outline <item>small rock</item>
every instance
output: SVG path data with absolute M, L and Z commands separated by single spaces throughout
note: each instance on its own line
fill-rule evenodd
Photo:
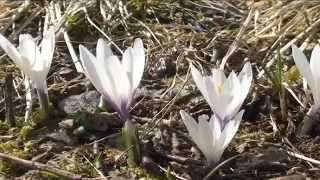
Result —
M 60 122 L 59 125 L 61 127 L 66 129 L 70 129 L 74 127 L 75 123 L 75 120 L 73 119 L 67 119 L 65 120 Z
M 58 142 L 62 142 L 68 145 L 75 145 L 77 141 L 75 138 L 68 135 L 65 130 L 61 130 L 58 132 L 51 133 L 45 136 L 50 139 Z
M 85 134 L 87 132 L 84 126 L 81 126 L 73 130 L 73 134 L 77 136 L 79 136 Z
M 160 173 L 159 169 L 157 165 L 151 158 L 147 156 L 143 156 L 142 159 L 142 164 L 145 168 L 147 171 L 155 173 Z
M 73 95 L 66 98 L 59 102 L 58 107 L 59 109 L 67 114 L 74 114 L 80 111 L 85 111 L 92 112 L 95 110 L 99 103 L 100 95 L 97 91 L 88 91 L 78 95 Z
M 110 126 L 111 127 L 122 127 L 123 125 L 123 121 L 121 121 L 116 113 L 109 113 L 105 112 L 99 113 L 89 113 L 83 112 L 79 120 L 80 124 L 84 126 L 86 130 L 99 131 L 104 132 L 108 130 Z

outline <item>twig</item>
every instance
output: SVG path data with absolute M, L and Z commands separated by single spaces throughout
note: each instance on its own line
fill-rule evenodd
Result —
M 26 27 L 33 22 L 31 21 L 38 17 L 40 16 L 38 15 L 42 13 L 42 9 L 38 9 L 30 15 L 27 20 L 25 20 L 23 24 L 19 27 L 19 29 L 13 32 L 9 37 L 9 39 L 13 39 L 14 38 Z
M 293 44 L 304 36 L 312 31 L 320 25 L 320 19 L 319 19 L 311 25 L 304 31 L 299 34 L 293 39 L 290 41 L 284 46 L 280 49 L 280 52 L 281 54 L 290 48 L 292 44 Z M 273 58 L 266 64 L 266 68 L 268 68 L 272 66 L 276 59 L 277 58 Z M 263 70 L 258 74 L 257 79 L 260 79 L 263 75 L 266 72 Z
M 131 146 L 124 150 L 115 160 L 115 164 L 124 156 L 130 151 L 128 150 L 130 150 L 134 147 L 132 144 Z
M 191 68 L 191 64 L 188 69 L 187 73 L 182 86 L 174 97 L 159 111 L 152 119 L 155 120 L 166 108 L 170 109 L 170 108 L 174 103 L 177 98 L 180 94 L 186 84 L 189 79 Z M 157 120 L 156 121 L 151 128 L 147 130 L 147 129 L 145 130 L 142 136 L 142 139 L 144 139 L 158 124 L 162 119 L 164 116 L 168 111 L 168 110 Z M 150 121 L 150 124 L 152 122 L 154 121 Z M 146 123 L 147 126 L 149 123 Z
M 187 179 L 182 177 L 173 172 L 169 171 L 169 173 L 177 179 L 182 180 L 189 180 Z M 168 173 L 168 170 L 167 170 L 160 165 L 157 165 L 160 169 L 161 170 L 165 172 L 166 173 Z
M 12 17 L 11 21 L 10 22 L 6 24 L 6 26 L 2 29 L 1 34 L 4 34 L 12 24 L 14 24 L 15 21 L 20 18 L 22 14 L 31 4 L 31 0 L 25 0 L 23 4 L 21 4 L 19 8 L 18 8 L 16 12 Z
M 300 154 L 293 152 L 287 151 L 287 154 L 294 157 L 304 160 L 308 162 L 310 162 L 314 164 L 320 165 L 320 161 L 315 159 L 310 158 Z
M 16 123 L 15 122 L 14 112 L 13 101 L 13 94 L 14 90 L 13 83 L 13 79 L 12 72 L 8 72 L 5 78 L 5 86 L 4 90 L 5 100 L 5 119 L 8 124 L 10 124 L 11 127 L 14 127 Z
M 154 33 L 152 31 L 146 24 L 139 20 L 133 17 L 130 18 L 133 18 L 135 20 L 141 25 L 145 28 L 148 30 L 146 31 L 149 31 L 153 38 L 154 38 L 161 48 L 162 50 L 163 48 L 163 47 L 161 43 Z
M 44 164 L 32 161 L 26 160 L 12 156 L 8 155 L 9 154 L 0 153 L 0 157 L 1 159 L 9 161 L 14 162 L 22 166 L 24 166 L 28 168 L 45 171 L 55 174 L 64 178 L 66 178 L 72 180 L 78 180 L 85 179 L 87 178 L 83 178 L 79 175 L 73 174 L 67 171 L 63 170 Z
M 212 175 L 219 169 L 226 164 L 235 159 L 241 156 L 243 154 L 239 154 L 234 156 L 233 156 L 227 159 L 219 164 L 206 175 L 203 180 L 209 180 Z
M 88 158 L 83 155 L 83 157 L 90 165 L 91 166 L 92 166 L 101 177 L 101 179 L 103 179 L 107 180 L 107 179 L 104 175 L 100 170 L 96 168 L 94 164 L 90 162 Z
M 99 142 L 104 141 L 104 140 L 113 138 L 121 135 L 121 133 L 115 133 L 110 135 L 109 135 L 102 138 L 94 141 L 88 144 L 88 145 L 92 145 Z
M 73 47 L 70 41 L 69 35 L 68 35 L 67 31 L 64 31 L 64 38 L 67 45 L 67 47 L 71 56 L 71 60 L 72 59 L 77 71 L 77 72 L 82 73 L 84 72 L 82 67 Z
M 228 50 L 226 54 L 223 58 L 220 67 L 220 69 L 224 69 L 224 67 L 227 61 L 231 56 L 238 48 L 239 46 L 239 42 L 241 38 L 246 30 L 254 14 L 254 8 L 251 8 L 248 15 L 241 28 L 235 39 Z
M 107 37 L 107 34 L 100 29 L 92 20 L 89 15 L 86 8 L 84 7 L 83 6 L 83 11 L 85 14 L 85 16 L 89 23 L 95 28 L 103 35 L 107 38 L 107 40 L 111 42 L 111 44 L 113 44 L 120 53 L 123 54 L 123 52 L 112 40 L 108 35 Z

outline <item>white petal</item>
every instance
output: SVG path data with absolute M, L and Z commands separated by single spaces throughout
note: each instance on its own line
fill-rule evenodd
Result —
M 14 62 L 20 69 L 21 67 L 21 56 L 15 46 L 8 40 L 2 35 L 0 33 L 0 46 L 5 52 Z
M 220 141 L 221 135 L 221 122 L 214 114 L 211 118 L 209 123 L 211 127 L 212 131 L 212 133 L 211 131 L 213 139 L 212 145 L 213 143 L 212 151 L 210 155 L 207 159 L 210 164 L 216 164 L 220 160 L 223 153 L 224 149 L 221 145 Z
M 195 118 L 193 118 L 188 114 L 184 111 L 182 110 L 180 110 L 180 114 L 183 121 L 188 131 L 190 136 L 191 136 L 194 141 L 198 141 L 197 137 L 198 125 L 194 119 Z
M 241 110 L 235 117 L 226 124 L 223 130 L 220 138 L 219 139 L 220 143 L 219 143 L 222 148 L 225 149 L 227 146 L 229 144 L 236 133 L 238 129 L 243 116 L 244 110 Z
M 120 101 L 118 98 L 118 93 L 116 87 L 116 83 L 114 79 L 112 74 L 109 74 L 108 69 L 110 65 L 108 63 L 108 58 L 112 56 L 113 56 L 113 54 L 109 45 L 101 38 L 98 41 L 96 49 L 96 54 L 97 56 L 93 64 L 94 65 L 97 72 L 99 72 L 100 73 L 96 75 L 100 78 L 102 86 L 108 93 L 110 97 L 114 99 L 115 100 L 112 101 L 116 103 L 119 108 L 120 106 Z M 103 78 L 100 77 L 105 77 Z
M 101 72 L 97 67 L 95 63 L 97 61 L 93 54 L 88 51 L 84 46 L 80 45 L 79 48 L 80 56 L 80 60 L 84 70 L 85 75 L 86 75 L 93 84 L 98 91 L 105 97 L 107 101 L 113 105 L 111 106 L 116 106 L 117 103 L 110 97 L 116 97 L 115 90 L 113 92 L 111 84 L 109 84 L 106 86 L 102 85 L 108 80 L 107 77 L 103 79 L 104 75 L 106 73 Z
M 19 37 L 19 49 L 21 56 L 26 57 L 23 59 L 29 62 L 23 62 L 24 64 L 28 63 L 30 67 L 33 67 L 35 65 L 37 58 L 40 58 L 40 53 L 39 49 L 36 44 L 34 40 L 30 34 L 21 34 Z
M 42 63 L 44 67 L 43 68 L 45 69 L 46 73 L 47 74 L 50 68 L 53 57 L 55 46 L 55 32 L 53 28 L 50 28 L 49 30 L 44 33 L 43 39 L 40 45 L 41 51 L 41 60 L 45 62 L 42 62 Z
M 192 77 L 196 85 L 199 89 L 202 94 L 213 111 L 214 110 L 213 101 L 216 97 L 217 96 L 215 92 L 211 92 L 212 91 L 216 90 L 215 89 L 213 85 L 215 85 L 211 82 L 211 78 L 207 76 L 202 76 L 200 72 L 192 65 L 191 66 L 191 71 Z M 211 94 L 209 94 L 207 90 L 210 90 L 210 93 Z
M 251 85 L 252 77 L 253 77 L 252 72 L 252 67 L 250 62 L 249 62 L 245 63 L 245 64 L 238 76 L 239 79 L 242 84 L 245 81 L 251 82 L 248 84 L 250 84 L 249 86 Z
M 103 66 L 107 65 L 105 63 L 105 62 L 107 59 L 109 57 L 113 55 L 110 45 L 107 44 L 106 41 L 101 38 L 100 38 L 97 43 L 96 53 L 97 59 L 98 60 L 100 65 Z
M 233 97 L 232 101 L 229 105 L 226 110 L 228 118 L 233 118 L 235 115 L 240 109 L 250 89 L 252 78 L 252 71 L 250 63 L 246 63 L 243 68 L 238 77 L 233 76 L 232 78 L 233 80 L 231 81 L 227 81 L 229 85 L 230 83 L 233 85 L 230 85 L 232 89 L 229 91 L 233 91 L 232 93 Z M 229 79 L 232 74 L 230 74 L 228 80 L 230 80 Z
M 108 70 L 109 68 L 113 68 L 113 66 L 109 64 L 111 62 L 108 62 L 110 57 L 114 55 L 113 54 L 110 45 L 107 44 L 106 41 L 101 38 L 98 41 L 96 49 L 96 53 L 97 57 L 94 64 L 95 68 L 99 72 L 98 76 L 99 76 L 102 82 L 102 86 L 106 91 L 107 89 L 109 96 L 115 100 L 112 101 L 116 102 L 117 106 L 120 107 L 120 100 L 118 97 L 119 95 L 117 91 L 116 84 L 117 83 L 115 79 L 114 78 L 114 74 L 110 73 Z M 100 77 L 104 77 L 103 79 Z
M 206 120 L 199 120 L 198 125 L 198 142 L 197 144 L 198 146 L 206 157 L 207 159 L 209 158 L 214 154 L 215 144 L 213 144 L 214 142 L 214 138 L 212 135 L 212 130 L 208 121 Z
M 223 70 L 219 69 L 212 69 L 212 76 L 213 80 L 216 85 L 222 85 L 226 80 L 227 79 L 225 75 Z
M 180 114 L 184 123 L 185 124 L 190 135 L 192 139 L 204 155 L 209 161 L 215 154 L 212 142 L 213 142 L 212 137 L 213 139 L 209 123 L 205 120 L 199 121 L 198 125 L 193 118 L 184 111 L 180 111 Z
M 314 78 L 315 88 L 312 93 L 313 93 L 313 97 L 316 105 L 320 103 L 320 49 L 319 45 L 316 45 L 313 50 L 311 55 L 310 66 L 313 77 Z
M 226 83 L 225 88 L 224 94 L 224 98 L 223 98 L 226 103 L 225 107 L 224 105 L 225 111 L 225 119 L 223 120 L 230 120 L 239 110 L 242 104 L 245 97 L 242 96 L 241 91 L 242 91 L 239 80 L 234 72 L 232 72 L 229 76 Z
M 248 61 L 244 66 L 241 72 L 239 73 L 238 78 L 240 80 L 242 96 L 245 100 L 245 98 L 249 92 L 253 77 L 252 72 L 252 68 L 250 63 Z
M 303 53 L 297 46 L 293 44 L 292 46 L 292 50 L 293 58 L 297 67 L 304 78 L 306 78 L 308 84 L 312 91 L 314 92 L 316 87 L 315 88 L 315 83 L 310 67 L 308 62 L 307 59 Z
M 122 62 L 122 64 L 128 74 L 130 81 L 132 85 L 133 90 L 137 88 L 140 82 L 144 71 L 145 61 L 145 55 L 144 50 L 143 43 L 141 39 L 137 38 L 134 42 L 133 48 L 129 47 L 125 52 L 123 55 Z
M 118 101 L 120 101 L 119 107 L 121 109 L 125 107 L 127 107 L 127 109 L 131 101 L 131 89 L 128 77 L 118 58 L 115 56 L 111 56 L 107 59 L 106 63 L 107 63 L 106 71 L 109 78 L 110 77 L 112 84 L 116 89 L 116 92 L 118 96 Z
M 126 72 L 130 82 L 133 88 L 134 89 L 135 89 L 133 77 L 134 68 L 135 68 L 133 63 L 134 63 L 135 59 L 134 61 L 133 49 L 130 47 L 128 48 L 127 48 L 123 54 L 122 60 L 121 64 L 122 63 L 123 68 Z

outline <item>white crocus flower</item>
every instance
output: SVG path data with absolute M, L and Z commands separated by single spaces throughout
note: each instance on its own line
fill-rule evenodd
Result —
M 13 61 L 17 66 L 25 75 L 29 77 L 36 88 L 38 93 L 41 108 L 47 113 L 49 102 L 47 91 L 46 77 L 49 71 L 51 64 L 53 56 L 55 44 L 55 33 L 53 27 L 44 33 L 43 38 L 39 46 L 37 44 L 30 34 L 21 34 L 19 37 L 19 47 L 17 48 L 8 40 L 0 34 L 0 46 Z
M 309 64 L 307 59 L 303 52 L 295 45 L 293 43 L 292 48 L 292 50 L 293 58 L 297 67 L 304 78 L 306 79 L 307 83 L 311 90 L 313 96 L 314 102 L 313 108 L 314 107 L 318 107 L 316 108 L 317 110 L 320 104 L 320 46 L 316 45 L 313 50 L 311 55 L 310 64 Z
M 197 86 L 208 103 L 216 116 L 220 121 L 225 121 L 229 120 L 235 116 L 239 111 L 249 91 L 251 85 L 252 77 L 252 72 L 251 63 L 247 62 L 237 77 L 234 71 L 231 72 L 228 78 L 225 75 L 223 70 L 219 69 L 212 69 L 212 76 L 203 76 L 192 64 L 191 70 L 192 76 Z
M 96 57 L 83 46 L 81 45 L 79 46 L 80 54 L 80 58 L 84 71 L 85 75 L 88 77 L 95 87 L 120 115 L 124 121 L 128 119 L 129 107 L 135 91 L 139 84 L 143 74 L 145 62 L 145 57 L 143 44 L 142 40 L 138 38 L 134 42 L 133 47 L 129 47 L 124 53 L 121 62 L 116 55 L 114 56 L 109 46 L 103 39 L 99 39 L 97 44 L 96 51 Z
M 198 123 L 189 115 L 185 111 L 181 110 L 180 114 L 184 123 L 185 124 L 190 135 L 193 140 L 198 147 L 202 152 L 206 158 L 208 163 L 214 165 L 218 163 L 224 151 L 236 133 L 239 127 L 244 111 L 244 109 L 237 113 L 233 119 L 229 121 L 224 125 L 221 122 L 214 114 L 209 121 L 202 119 L 198 119 Z

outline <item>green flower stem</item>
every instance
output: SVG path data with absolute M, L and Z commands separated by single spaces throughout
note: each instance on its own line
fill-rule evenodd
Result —
M 123 129 L 122 130 L 122 136 L 124 144 L 125 147 L 128 152 L 128 159 L 127 161 L 129 166 L 134 167 L 138 166 L 140 164 L 141 160 L 140 144 L 139 141 L 138 132 L 135 124 L 131 123 L 133 122 L 129 120 L 127 120 L 124 125 Z

